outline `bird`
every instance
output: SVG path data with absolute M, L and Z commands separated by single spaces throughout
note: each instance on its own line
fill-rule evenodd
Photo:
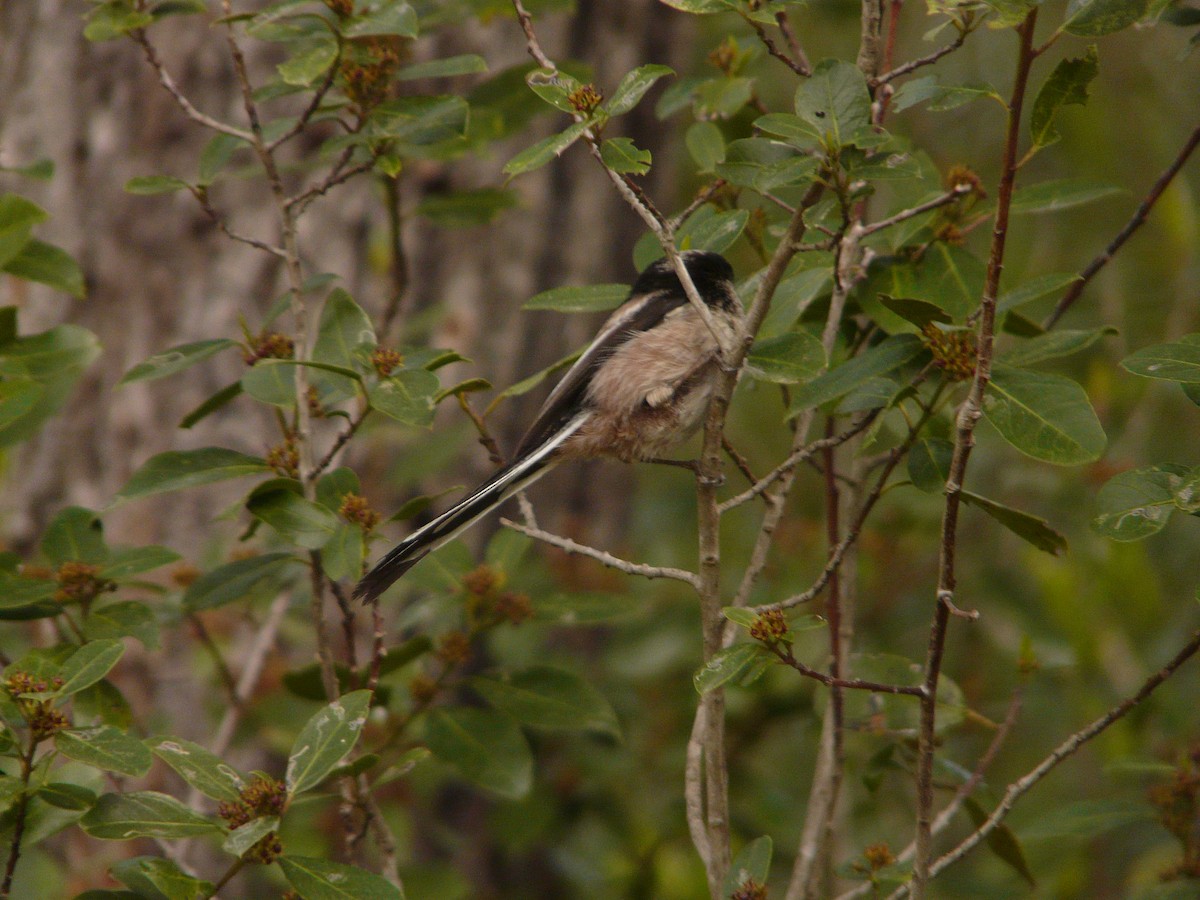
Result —
M 743 309 L 734 284 L 734 272 L 728 261 L 718 253 L 690 250 L 679 254 L 709 316 L 703 316 L 688 298 L 670 259 L 655 260 L 639 274 L 625 302 L 611 314 L 587 348 L 551 391 L 508 463 L 461 501 L 398 543 L 357 583 L 352 596 L 371 603 L 420 560 L 557 465 L 568 460 L 613 457 L 624 462 L 655 460 L 693 434 L 702 422 L 722 366 L 722 350 L 741 335 Z

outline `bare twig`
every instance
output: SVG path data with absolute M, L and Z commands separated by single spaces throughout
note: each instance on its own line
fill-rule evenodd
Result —
M 217 210 L 212 206 L 208 196 L 207 189 L 200 187 L 190 187 L 189 191 L 199 204 L 205 213 L 227 237 L 235 241 L 246 244 L 257 249 L 282 259 L 286 259 L 286 251 L 282 248 L 264 241 L 244 235 L 233 230 Z
M 775 14 L 776 23 L 788 46 L 792 56 L 800 66 L 811 72 L 811 66 L 807 56 L 802 47 L 792 26 L 786 10 L 781 10 Z
M 970 390 L 958 413 L 956 440 L 945 489 L 938 585 L 925 669 L 926 696 L 922 699 L 918 749 L 916 850 L 913 881 L 914 897 L 923 898 L 928 885 L 932 846 L 933 765 L 936 715 L 936 700 L 948 621 L 955 604 L 957 524 L 966 469 L 974 442 L 974 430 L 982 414 L 983 393 L 990 379 L 994 340 L 996 297 L 1003 265 L 1009 214 L 1016 175 L 1021 112 L 1034 56 L 1032 42 L 1038 13 L 1035 7 L 1018 28 L 1019 54 L 1007 122 L 995 221 L 978 325 L 977 360 Z
M 970 28 L 963 28 L 955 40 L 925 56 L 904 63 L 880 75 L 874 79 L 874 85 L 883 85 L 925 66 L 936 62 L 945 56 L 960 48 L 964 43 L 971 30 Z
M 966 184 L 959 184 L 934 199 L 897 213 L 887 218 L 864 225 L 861 232 L 862 236 L 866 236 L 900 223 L 916 216 L 952 203 L 961 197 L 972 192 L 973 186 Z
M 920 686 L 890 684 L 859 679 L 840 678 L 810 667 L 796 659 L 790 646 L 785 648 L 778 645 L 768 647 L 784 663 L 804 676 L 812 679 L 832 688 L 841 688 L 893 695 L 906 695 L 920 697 L 924 692 Z
M 726 186 L 727 182 L 723 179 L 717 178 L 702 188 L 685 208 L 667 221 L 667 230 L 672 233 L 690 216 L 703 205 L 707 203 Z
M 1154 205 L 1200 143 L 1200 125 L 1196 126 L 1171 164 L 1161 174 L 1126 224 L 1109 245 L 1084 268 L 1079 279 L 1072 284 L 1043 324 L 1044 329 L 1051 329 L 1076 301 L 1091 280 L 1113 257 L 1116 253 L 1144 222 Z
M 601 550 L 543 530 L 512 521 L 502 517 L 499 524 L 570 553 L 589 557 L 607 566 L 629 574 L 653 579 L 660 578 L 681 581 L 695 588 L 698 584 L 697 576 L 693 573 L 681 569 L 648 565 L 625 560 Z
M 811 70 L 806 61 L 802 62 L 793 58 L 778 47 L 767 32 L 765 26 L 746 13 L 739 11 L 743 19 L 756 33 L 769 54 L 782 62 L 797 75 L 801 77 L 807 77 L 811 75 Z
M 209 655 L 220 680 L 225 688 L 230 703 L 238 706 L 241 702 L 237 692 L 237 683 L 199 614 L 192 612 L 187 614 L 187 618 L 196 636 Z
M 337 436 L 330 448 L 322 458 L 313 466 L 313 473 L 314 477 L 323 473 L 331 464 L 340 451 L 356 433 L 369 413 L 369 409 L 363 409 L 359 414 L 355 416 Z
M 334 187 L 343 183 L 358 175 L 371 170 L 374 165 L 374 159 L 358 162 L 354 166 L 344 167 L 344 162 L 339 162 L 326 178 L 298 194 L 288 198 L 285 202 L 286 208 L 294 210 L 296 215 L 302 214 L 311 202 Z
M 333 84 L 342 60 L 340 41 L 338 51 L 333 61 L 330 65 L 321 84 L 314 93 L 308 105 L 291 128 L 267 144 L 266 149 L 271 152 L 302 132 L 319 108 L 322 101 Z

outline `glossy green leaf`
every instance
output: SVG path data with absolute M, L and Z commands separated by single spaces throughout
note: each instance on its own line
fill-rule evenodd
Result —
M 691 124 L 685 135 L 685 143 L 699 173 L 704 174 L 712 173 L 716 165 L 725 160 L 725 140 L 719 127 L 712 122 L 702 121 Z
M 33 226 L 46 219 L 48 215 L 40 206 L 14 193 L 6 193 L 0 196 L 0 267 L 4 266 L 8 261 L 18 254 L 31 238 Z
M 1062 28 L 1068 33 L 1079 36 L 1092 37 L 1102 36 L 1117 32 L 1133 24 L 1146 14 L 1150 0 L 1070 0 Z
M 527 669 L 505 674 L 499 678 L 474 678 L 470 684 L 492 706 L 508 714 L 522 724 L 547 728 L 592 730 L 619 736 L 620 730 L 615 713 L 606 698 L 595 688 L 574 672 L 546 666 L 534 666 Z
M 83 811 L 88 809 L 96 802 L 97 794 L 93 791 L 80 785 L 62 782 L 51 782 L 36 789 L 37 796 L 51 805 L 61 809 Z
M 1178 341 L 1149 346 L 1136 351 L 1121 362 L 1122 367 L 1135 374 L 1147 377 L 1174 381 L 1189 384 L 1200 383 L 1200 335 L 1189 335 Z
M 271 471 L 265 460 L 222 447 L 211 447 L 194 450 L 165 452 L 154 456 L 141 466 L 117 494 L 117 502 L 201 485 L 228 479 L 267 473 Z
M 1004 312 L 1058 292 L 1079 279 L 1078 273 L 1053 273 L 1036 277 L 1015 288 L 1000 295 L 997 301 L 997 312 Z
M 1006 103 L 997 90 L 991 85 L 982 81 L 952 85 L 940 83 L 937 75 L 930 75 L 908 81 L 897 90 L 890 105 L 891 109 L 898 113 L 918 104 L 928 102 L 930 111 L 944 111 L 951 110 L 978 99 L 994 99 L 1002 104 Z
M 405 66 L 396 73 L 395 80 L 402 81 L 432 78 L 450 77 L 487 72 L 488 68 L 486 61 L 476 54 L 464 54 Z
M 1076 179 L 1062 179 L 1046 182 L 1015 190 L 1010 208 L 1012 213 L 1039 213 L 1056 212 L 1115 196 L 1124 192 L 1121 188 L 1106 184 Z
M 352 866 L 324 859 L 285 855 L 279 858 L 277 863 L 288 882 L 304 900 L 405 900 L 403 891 L 378 875 Z
M 694 685 L 698 693 L 705 694 L 731 682 L 748 683 L 758 677 L 766 667 L 777 660 L 761 643 L 738 643 L 722 649 L 712 656 L 693 676 Z
M 317 786 L 354 746 L 365 723 L 372 695 L 371 691 L 361 690 L 344 695 L 319 711 L 306 723 L 293 743 L 288 760 L 285 779 L 290 794 L 297 794 Z
M 677 234 L 677 246 L 684 250 L 700 250 L 722 253 L 729 249 L 741 235 L 749 219 L 749 211 L 740 209 L 736 210 L 715 211 L 712 206 L 706 205 L 682 225 Z
M 135 737 L 110 725 L 100 725 L 87 728 L 77 728 L 60 732 L 54 738 L 56 750 L 64 756 L 93 767 L 132 776 L 143 776 L 149 769 L 152 763 L 150 751 Z
M 63 683 L 55 692 L 56 696 L 67 697 L 88 687 L 103 678 L 121 658 L 125 650 L 124 642 L 116 639 L 91 641 L 79 647 L 62 664 L 59 675 L 63 678 Z
M 245 786 L 244 779 L 238 771 L 207 749 L 195 743 L 176 737 L 160 737 L 148 742 L 150 751 L 170 767 L 191 786 L 206 796 L 219 801 L 236 801 L 239 797 L 241 789 Z
M 905 297 L 895 297 L 881 293 L 879 297 L 881 304 L 895 314 L 920 329 L 931 323 L 951 324 L 952 320 L 951 316 L 938 305 L 921 299 Z
M 85 832 L 95 838 L 111 840 L 127 840 L 139 837 L 157 837 L 171 839 L 190 837 L 220 831 L 220 825 L 193 811 L 173 797 L 155 791 L 138 791 L 120 794 L 111 793 L 103 795 L 96 805 L 79 821 Z
M 45 392 L 43 387 L 35 381 L 25 378 L 11 378 L 0 381 L 0 430 L 18 421 L 35 409 Z
M 809 78 L 801 82 L 795 97 L 795 113 L 814 128 L 832 147 L 840 147 L 852 142 L 855 137 L 869 128 L 871 120 L 870 99 L 865 79 L 858 67 L 844 60 L 827 59 L 818 64 Z
M 417 13 L 411 5 L 403 0 L 373 0 L 365 5 L 366 11 L 352 19 L 342 32 L 348 37 L 360 37 L 382 35 L 393 35 L 408 38 L 416 38 L 419 32 L 419 22 Z
M 333 535 L 339 523 L 335 514 L 323 506 L 307 499 L 300 494 L 298 484 L 288 479 L 276 479 L 262 484 L 252 492 L 246 502 L 246 508 L 251 514 L 269 525 L 286 540 L 306 549 L 315 550 L 324 546 Z
M 285 84 L 301 87 L 306 87 L 325 74 L 334 63 L 338 56 L 338 43 L 331 33 L 316 32 L 314 36 L 315 40 L 306 43 L 285 62 L 278 65 L 277 69 Z
M 432 421 L 434 406 L 434 397 L 440 387 L 440 383 L 435 375 L 423 369 L 405 369 L 371 386 L 368 393 L 372 408 L 391 418 L 410 425 L 422 427 L 426 426 Z
M 552 310 L 569 313 L 606 311 L 620 305 L 629 296 L 630 286 L 623 284 L 593 284 L 589 285 L 557 287 L 540 293 L 531 298 L 522 305 L 522 310 Z
M 749 882 L 765 887 L 769 881 L 771 859 L 773 852 L 773 842 L 769 836 L 763 835 L 747 843 L 734 859 L 725 878 L 721 894 L 723 898 L 732 897 Z
M 1094 330 L 1056 330 L 1022 341 L 1014 347 L 1001 354 L 1000 360 L 1007 365 L 1023 367 L 1074 354 L 1088 348 L 1105 336 L 1116 334 L 1116 328 L 1105 328 Z
M 239 827 L 230 833 L 222 843 L 222 849 L 233 856 L 240 857 L 271 832 L 277 830 L 279 826 L 279 816 L 269 816 L 254 819 Z
M 818 375 L 826 366 L 824 349 L 820 341 L 808 332 L 796 331 L 757 341 L 752 347 L 746 359 L 746 367 L 749 374 L 761 380 L 785 384 L 801 382 Z
M 109 551 L 106 562 L 101 572 L 101 577 L 117 581 L 126 580 L 135 575 L 145 573 L 177 561 L 182 558 L 178 553 L 165 547 L 157 545 L 148 545 L 141 547 L 123 548 Z
M 666 66 L 650 64 L 641 66 L 626 74 L 613 92 L 612 96 L 604 106 L 610 116 L 618 116 L 630 111 L 637 105 L 653 85 L 661 78 L 674 74 L 673 70 Z
M 235 151 L 248 146 L 246 142 L 232 134 L 218 133 L 211 138 L 200 155 L 198 167 L 198 183 L 206 186 L 212 184 L 229 161 Z
M 312 354 L 313 361 L 351 369 L 373 350 L 377 342 L 375 332 L 370 319 L 345 289 L 336 288 L 328 295 L 323 306 Z
M 1196 491 L 1195 486 L 1196 471 L 1184 466 L 1165 463 L 1120 473 L 1106 482 L 1097 494 L 1096 503 L 1098 513 L 1091 523 L 1094 530 L 1111 539 L 1119 541 L 1141 540 L 1158 532 L 1164 527 L 1181 500 L 1188 505 L 1192 505 Z
M 1060 137 L 1054 128 L 1054 119 L 1064 106 L 1073 105 L 1086 106 L 1089 85 L 1098 73 L 1099 63 L 1097 50 L 1094 45 L 1088 48 L 1084 56 L 1061 60 L 1039 90 L 1034 102 L 1030 120 L 1030 132 L 1035 145 L 1044 146 L 1054 143 Z
M 922 438 L 915 442 L 909 452 L 907 462 L 908 475 L 916 488 L 927 493 L 942 493 L 949 475 L 954 446 L 952 442 L 936 438 Z
M 403 96 L 380 105 L 372 114 L 373 125 L 381 137 L 386 137 L 404 146 L 407 152 L 415 152 L 416 148 L 427 147 L 443 142 L 459 140 L 466 134 L 470 112 L 465 100 L 455 95 Z
M 561 70 L 535 69 L 526 75 L 525 80 L 530 89 L 539 97 L 547 103 L 564 112 L 575 115 L 576 109 L 570 97 L 584 86 L 579 80 Z
M 82 33 L 87 40 L 97 42 L 111 40 L 128 34 L 133 31 L 151 25 L 154 17 L 135 7 L 132 0 L 110 0 L 96 6 L 89 12 L 87 24 Z
M 18 278 L 43 284 L 78 298 L 85 297 L 85 287 L 82 269 L 70 254 L 58 247 L 31 237 L 14 256 L 6 262 L 0 269 Z
M 172 861 L 162 857 L 141 856 L 119 861 L 110 867 L 111 875 L 143 898 L 155 898 L 164 897 L 168 900 L 203 900 L 213 895 L 215 887 L 212 883 L 187 875 Z
M 83 623 L 84 636 L 90 641 L 128 637 L 136 637 L 147 649 L 157 649 L 159 645 L 160 625 L 153 611 L 146 604 L 135 601 L 119 601 L 90 609 Z
M 363 573 L 363 564 L 367 550 L 365 538 L 362 530 L 358 525 L 339 520 L 335 526 L 333 533 L 322 548 L 322 566 L 327 576 L 335 581 L 357 580 Z
M 1054 529 L 1043 519 L 1028 513 L 1012 508 L 963 489 L 962 498 L 964 503 L 982 510 L 1009 530 L 1038 549 L 1055 556 L 1062 554 L 1068 549 L 1066 537 Z
M 445 707 L 432 710 L 426 719 L 426 742 L 435 756 L 454 767 L 466 778 L 505 797 L 520 798 L 527 794 L 532 783 L 533 760 L 529 746 L 519 727 L 509 716 L 493 710 L 465 707 Z
M 93 564 L 102 564 L 108 560 L 110 552 L 104 541 L 102 523 L 94 511 L 75 506 L 70 506 L 60 511 L 47 526 L 41 542 L 40 549 L 49 562 L 56 566 L 69 561 L 77 561 Z
M 137 176 L 130 179 L 124 184 L 125 192 L 134 195 L 143 195 L 148 196 L 181 191 L 189 188 L 188 182 L 175 176 L 151 175 L 149 176 Z
M 997 363 L 984 397 L 983 410 L 988 420 L 1011 445 L 1033 458 L 1059 465 L 1076 465 L 1097 460 L 1106 446 L 1106 437 L 1086 394 L 1078 383 L 1061 376 L 1013 368 Z
M 155 380 L 175 374 L 230 347 L 237 346 L 236 342 L 228 339 L 212 339 L 181 345 L 159 353 L 132 368 L 123 375 L 118 384 L 125 384 L 137 381 Z
M 270 553 L 234 561 L 205 573 L 187 587 L 183 599 L 183 606 L 189 613 L 220 607 L 239 600 L 256 597 L 269 591 L 274 591 L 282 579 L 283 571 L 292 564 L 300 565 L 300 560 L 288 553 Z
M 631 139 L 623 137 L 605 140 L 601 146 L 601 160 L 610 169 L 619 174 L 645 175 L 650 170 L 652 159 L 651 151 L 639 149 Z
M 581 137 L 589 126 L 587 122 L 577 122 L 558 134 L 549 137 L 520 152 L 504 166 L 503 171 L 508 175 L 513 176 L 538 169 L 560 155 Z
M 207 398 L 180 420 L 179 427 L 183 429 L 189 429 L 213 413 L 222 408 L 243 392 L 242 384 L 238 381 L 229 385 Z
M 794 416 L 805 409 L 820 405 L 842 396 L 868 380 L 885 374 L 912 360 L 925 350 L 921 338 L 911 334 L 892 335 L 865 352 L 833 368 L 798 388 L 793 394 L 789 415 Z

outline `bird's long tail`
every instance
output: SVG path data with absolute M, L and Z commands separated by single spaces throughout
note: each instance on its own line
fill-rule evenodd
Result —
M 384 556 L 355 586 L 353 597 L 369 603 L 379 596 L 392 584 L 429 553 L 450 540 L 492 509 L 548 472 L 555 464 L 554 451 L 582 426 L 588 415 L 585 411 L 576 416 L 532 452 L 501 470 L 466 498 L 403 540 Z

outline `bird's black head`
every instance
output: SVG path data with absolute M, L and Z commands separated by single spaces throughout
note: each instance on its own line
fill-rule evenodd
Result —
M 724 257 L 717 253 L 701 251 L 685 251 L 681 255 L 687 270 L 700 295 L 709 306 L 728 309 L 738 302 L 734 288 L 734 273 L 732 267 Z M 667 291 L 682 293 L 682 287 L 670 259 L 662 258 L 651 264 L 640 274 L 631 291 L 631 296 Z

